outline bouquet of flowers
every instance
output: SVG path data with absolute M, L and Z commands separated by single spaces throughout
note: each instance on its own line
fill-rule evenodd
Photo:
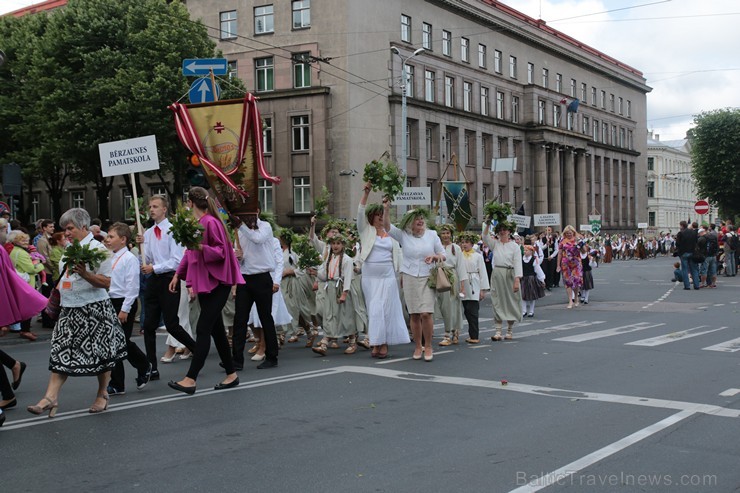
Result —
M 169 231 L 173 238 L 176 242 L 190 250 L 197 250 L 202 240 L 204 228 L 194 216 L 191 211 L 179 206 L 175 215 L 171 220 L 171 227 Z
M 516 224 L 512 221 L 508 221 L 508 217 L 513 213 L 510 203 L 499 203 L 494 200 L 485 204 L 484 209 L 484 221 L 489 222 L 496 221 L 495 231 L 498 232 L 500 229 L 505 228 L 513 232 L 517 230 Z
M 292 250 L 299 256 L 298 267 L 303 270 L 315 267 L 321 264 L 322 260 L 320 254 L 310 242 L 306 235 L 296 235 L 292 244 Z
M 81 245 L 77 239 L 65 249 L 63 256 L 66 271 L 70 271 L 75 265 L 83 264 L 86 265 L 88 270 L 96 270 L 108 257 L 108 251 L 103 249 L 95 248 L 91 248 L 89 244 Z
M 319 196 L 315 199 L 314 204 L 314 215 L 319 219 L 323 219 L 328 217 L 328 207 L 331 196 L 326 186 L 322 186 L 321 192 Z
M 372 191 L 380 191 L 392 201 L 398 195 L 403 192 L 406 176 L 402 174 L 396 164 L 391 161 L 382 161 L 375 160 L 366 164 L 364 168 L 363 180 L 370 183 Z

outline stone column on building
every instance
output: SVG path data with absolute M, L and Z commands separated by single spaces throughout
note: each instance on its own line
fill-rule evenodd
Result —
M 625 221 L 623 205 L 624 207 L 624 198 L 623 200 L 624 192 L 624 162 L 620 159 L 616 159 L 618 173 L 617 178 L 618 207 L 618 218 L 620 226 L 625 226 Z
M 476 130 L 475 134 L 476 144 L 476 160 L 475 177 L 468 177 L 468 180 L 474 180 L 474 185 L 476 192 L 476 201 L 475 206 L 476 216 L 471 220 L 478 223 L 482 222 L 483 216 L 483 209 L 484 205 L 483 198 L 483 183 L 482 174 L 484 171 L 484 161 L 485 157 L 482 142 L 482 133 L 480 130 Z
M 533 144 L 534 154 L 534 208 L 531 214 L 542 214 L 548 212 L 548 199 L 547 176 L 547 151 L 544 147 L 544 144 Z
M 613 180 L 614 172 L 614 167 L 612 159 L 604 157 L 605 167 L 606 173 L 608 177 L 607 196 L 607 204 L 606 209 L 608 210 L 609 222 L 611 227 L 617 227 L 618 225 L 614 211 L 614 178 Z
M 575 156 L 576 188 L 576 222 L 579 224 L 588 224 L 589 205 L 593 198 L 593 190 L 591 184 L 593 181 L 593 172 L 591 169 L 591 181 L 587 181 L 587 166 L 589 166 L 590 157 L 587 158 L 585 150 L 578 150 Z
M 599 186 L 600 188 L 600 194 L 599 211 L 602 215 L 602 224 L 606 224 L 605 209 L 605 194 L 606 190 L 605 183 L 605 171 L 603 155 L 598 158 L 594 156 L 594 160 L 598 159 L 599 172 L 600 182 Z
M 577 190 L 576 185 L 575 162 L 574 157 L 575 151 L 565 148 L 562 152 L 564 155 L 563 159 L 564 163 L 563 170 L 563 192 L 564 204 L 563 225 L 571 224 L 578 230 L 578 225 L 576 221 L 576 209 L 577 193 L 581 193 Z
M 626 180 L 626 208 L 627 212 L 626 219 L 628 225 L 633 225 L 632 205 L 632 201 L 631 196 L 633 192 L 631 190 L 631 185 L 633 185 L 632 171 L 633 167 L 631 162 L 627 161 L 626 164 L 627 175 Z
M 547 151 L 548 187 L 548 213 L 553 214 L 558 213 L 562 213 L 562 197 L 561 184 L 560 161 L 560 153 L 558 149 L 553 146 Z M 561 215 L 561 223 L 563 219 Z

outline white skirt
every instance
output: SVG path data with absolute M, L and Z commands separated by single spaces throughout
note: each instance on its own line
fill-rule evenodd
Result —
M 362 281 L 362 288 L 365 299 L 368 318 L 368 332 L 370 344 L 374 346 L 385 344 L 393 345 L 410 343 L 410 339 L 404 318 L 396 276 L 392 263 L 371 263 L 367 262 L 363 264 Z
M 274 321 L 275 327 L 291 324 L 292 318 L 283 299 L 282 291 L 278 290 L 278 292 L 272 294 L 272 307 L 271 311 Z M 253 304 L 250 314 L 248 323 L 253 325 L 257 328 L 262 328 L 262 326 L 258 316 L 256 304 Z

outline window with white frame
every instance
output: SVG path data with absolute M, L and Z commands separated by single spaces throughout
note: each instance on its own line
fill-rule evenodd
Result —
M 465 37 L 461 38 L 461 60 L 464 62 L 469 62 L 469 40 Z
M 561 107 L 559 103 L 553 103 L 553 126 L 556 127 L 560 127 L 561 109 Z
M 600 106 L 602 109 L 606 109 L 606 92 L 602 90 L 601 92 L 600 90 Z
M 405 138 L 406 154 L 406 158 L 411 157 L 412 153 L 411 152 L 411 141 L 412 127 L 410 123 L 407 123 L 405 131 Z
M 228 61 L 227 64 L 227 76 L 230 80 L 231 79 L 238 77 L 238 66 L 237 61 L 233 60 L 235 61 Z
M 452 35 L 450 31 L 444 30 L 442 32 L 442 54 L 446 56 L 452 56 Z
M 165 187 L 162 185 L 152 185 L 154 186 L 150 186 L 150 197 L 152 197 L 156 195 L 162 195 L 167 196 L 167 192 Z
M 262 131 L 263 139 L 263 154 L 272 154 L 273 148 L 273 135 L 272 118 L 263 118 L 263 133 Z
M 403 14 L 401 16 L 401 40 L 405 42 L 411 42 L 412 36 L 411 38 L 412 26 L 412 21 L 411 17 Z
M 265 5 L 263 6 L 254 7 L 254 24 L 255 34 L 265 34 L 274 32 L 274 5 Z
M 533 84 L 534 82 L 534 64 L 532 63 L 528 63 L 527 66 L 527 83 L 529 84 Z
M 293 29 L 298 29 L 307 28 L 311 26 L 310 15 L 310 0 L 293 0 L 292 5 Z
M 586 104 L 588 103 L 587 94 L 588 90 L 587 89 L 587 84 L 585 83 L 581 83 L 581 102 L 582 104 Z
M 546 123 L 546 102 L 542 100 L 538 100 L 538 124 L 543 125 Z
M 309 177 L 294 177 L 293 180 L 294 213 L 310 213 L 312 209 L 311 190 Z
M 449 76 L 445 76 L 445 105 L 450 108 L 454 107 L 454 94 L 455 90 L 454 83 L 454 77 Z
M 292 116 L 291 118 L 292 136 L 292 152 L 304 152 L 310 150 L 310 121 L 308 115 Z
M 517 58 L 514 56 L 510 56 L 509 59 L 509 67 L 510 77 L 516 79 L 517 77 Z
M 220 39 L 232 39 L 237 37 L 237 12 L 234 10 L 230 11 L 220 12 Z
M 631 101 L 629 100 L 627 100 L 627 117 L 630 118 L 632 117 L 631 105 Z
M 627 135 L 627 148 L 631 150 L 634 150 L 633 143 L 633 134 L 632 130 L 628 130 Z
M 566 120 L 567 124 L 567 130 L 571 131 L 573 130 L 574 120 L 574 113 L 568 111 L 567 114 Z
M 562 74 L 556 73 L 556 75 L 555 88 L 556 92 L 561 93 L 562 91 Z
M 570 81 L 570 96 L 574 98 L 576 97 L 577 85 L 576 80 L 571 78 Z
M 599 124 L 598 120 L 594 119 L 592 129 L 593 127 L 593 140 L 594 142 L 598 142 L 599 132 Z
M 489 116 L 489 89 L 485 87 L 481 87 L 480 92 L 480 107 L 481 115 L 485 116 Z
M 597 89 L 594 87 L 592 87 L 591 90 L 591 104 L 594 106 L 598 105 L 597 104 Z
M 502 73 L 502 52 L 499 50 L 494 50 L 494 71 L 499 74 Z
M 85 197 L 84 199 L 85 191 L 72 191 L 71 194 L 71 208 L 85 208 Z
M 590 124 L 589 117 L 587 116 L 583 116 L 582 121 L 582 133 L 587 136 L 590 132 Z
M 438 161 L 439 141 L 439 125 L 435 124 L 427 124 L 426 129 L 426 152 L 427 160 L 434 161 Z
M 427 50 L 432 50 L 432 25 L 428 23 L 424 22 L 422 25 L 422 47 Z
M 650 198 L 654 198 L 655 182 L 653 181 L 648 181 L 647 184 L 647 197 Z
M 602 123 L 602 143 L 607 144 L 608 144 L 609 132 L 608 133 L 609 127 L 608 123 Z
M 610 112 L 615 112 L 615 96 L 614 94 L 610 94 L 609 101 Z
M 453 147 L 452 142 L 452 131 L 451 127 L 447 127 L 446 129 L 445 136 L 445 157 L 449 159 L 451 156 Z
M 511 107 L 511 114 L 512 122 L 514 123 L 518 123 L 519 121 L 519 97 L 517 96 L 512 96 Z
M 618 100 L 618 108 L 617 106 L 618 113 L 619 115 L 623 115 L 623 101 L 624 101 L 622 97 L 619 97 Z
M 504 93 L 500 91 L 496 91 L 496 118 L 503 119 L 504 117 Z
M 542 87 L 547 88 L 549 87 L 549 70 L 543 67 L 542 72 Z
M 619 132 L 619 147 L 625 148 L 625 141 L 626 135 L 625 128 L 620 127 Z
M 272 182 L 264 179 L 258 179 L 258 199 L 261 207 L 261 211 L 267 213 L 274 213 L 274 191 Z
M 611 145 L 616 146 L 617 146 L 617 127 L 614 125 L 612 125 L 611 128 Z
M 435 102 L 435 89 L 436 91 L 435 82 L 435 72 L 427 70 L 425 70 L 425 100 L 428 102 Z
M 410 65 L 406 65 L 406 75 L 405 88 L 407 97 L 414 98 L 414 75 L 415 73 L 414 66 Z
M 654 157 L 648 157 L 647 160 L 647 170 L 650 171 L 654 171 Z
M 463 81 L 463 107 L 464 111 L 472 111 L 472 83 Z
M 311 86 L 311 75 L 310 52 L 305 52 L 301 53 L 296 53 L 292 55 L 293 67 L 293 82 L 294 88 L 303 88 Z
M 653 227 L 656 226 L 656 212 L 652 211 L 648 212 L 648 225 L 649 227 Z
M 256 83 L 256 92 L 262 92 L 270 91 L 274 90 L 274 62 L 273 57 L 267 57 L 263 58 L 259 58 L 255 59 Z
M 486 45 L 480 44 L 478 46 L 478 63 L 480 68 L 486 68 L 487 64 L 487 56 L 486 52 L 487 50 Z

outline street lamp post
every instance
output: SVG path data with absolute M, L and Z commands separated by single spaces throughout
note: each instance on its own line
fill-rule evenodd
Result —
M 412 55 L 405 57 L 401 54 L 397 47 L 390 48 L 392 52 L 399 56 L 402 62 L 402 81 L 401 85 L 402 93 L 401 134 L 402 132 L 402 144 L 401 155 L 399 161 L 401 167 L 401 171 L 405 178 L 407 174 L 407 161 L 408 147 L 406 127 L 407 125 L 407 94 L 409 81 L 407 67 L 407 62 L 426 50 L 424 48 L 420 48 L 414 51 Z

